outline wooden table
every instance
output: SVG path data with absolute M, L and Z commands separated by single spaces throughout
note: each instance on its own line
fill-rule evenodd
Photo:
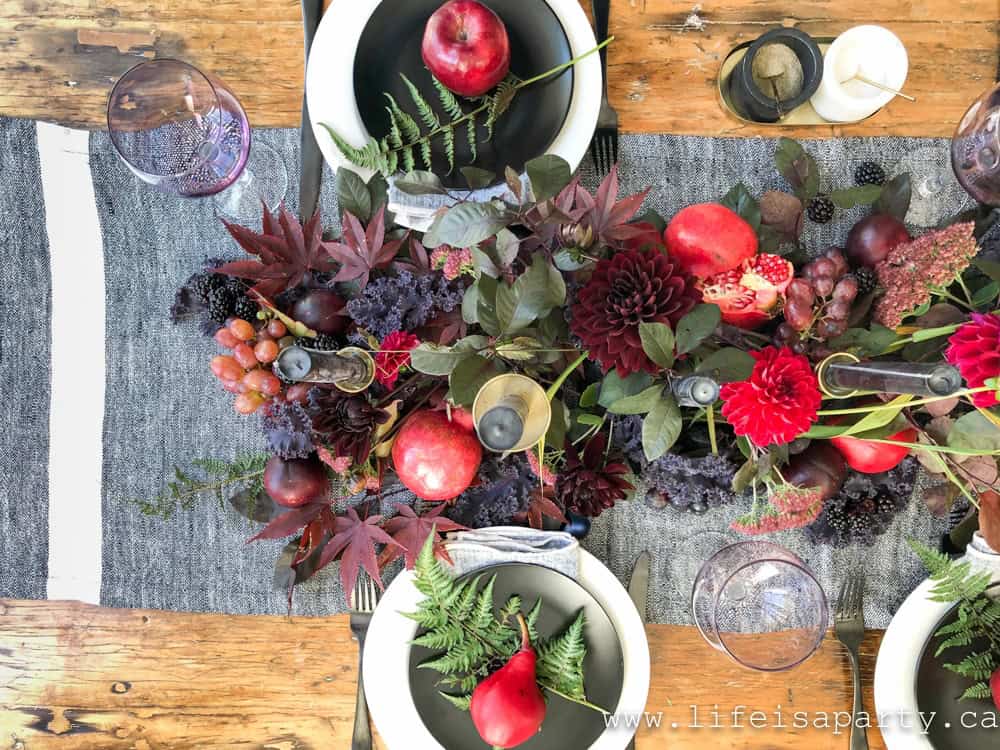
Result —
M 783 129 L 781 133 L 818 138 L 845 135 L 951 136 L 963 112 L 997 75 L 1000 8 L 995 0 L 702 0 L 613 0 L 611 30 L 617 39 L 610 53 L 610 93 L 624 131 L 734 136 L 774 135 L 774 126 L 745 124 L 723 111 L 718 100 L 716 78 L 727 51 L 777 25 L 796 26 L 816 36 L 832 36 L 861 22 L 887 25 L 901 37 L 909 51 L 911 67 L 906 91 L 919 99 L 916 105 L 897 99 L 875 117 L 857 125 Z M 254 126 L 294 127 L 299 125 L 303 73 L 300 0 L 0 0 L 0 114 L 44 119 L 87 128 L 105 128 L 105 104 L 110 85 L 125 70 L 142 58 L 181 57 L 221 76 L 243 100 Z
M 0 750 L 213 750 L 219 748 L 250 748 L 264 750 L 340 750 L 351 745 L 358 659 L 346 617 L 317 618 L 247 617 L 104 609 L 75 603 L 0 601 Z M 709 750 L 716 747 L 737 750 L 844 750 L 848 737 L 828 729 L 777 729 L 775 723 L 793 724 L 793 712 L 809 712 L 810 717 L 837 712 L 850 711 L 852 683 L 845 651 L 832 638 L 803 666 L 784 674 L 755 673 L 738 667 L 708 647 L 694 628 L 655 625 L 647 626 L 652 658 L 652 682 L 647 709 L 652 715 L 663 711 L 661 729 L 640 729 L 636 750 Z M 865 683 L 870 685 L 881 634 L 871 632 L 863 648 Z M 767 711 L 769 728 L 751 728 L 752 711 Z M 870 750 L 886 750 L 878 730 L 869 732 Z M 731 728 L 733 709 L 743 706 L 742 728 Z M 692 706 L 698 706 L 701 729 L 692 728 Z M 718 710 L 723 728 L 712 729 L 712 710 Z M 870 688 L 865 698 L 868 709 L 875 712 Z M 781 723 L 774 716 L 779 706 L 785 717 Z

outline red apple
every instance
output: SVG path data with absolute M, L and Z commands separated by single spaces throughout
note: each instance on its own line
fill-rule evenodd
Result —
M 874 267 L 886 258 L 890 251 L 900 244 L 909 241 L 911 237 L 903 223 L 894 217 L 886 214 L 875 214 L 859 221 L 851 230 L 848 236 L 846 252 L 848 257 L 855 266 Z
M 509 40 L 504 23 L 494 11 L 476 0 L 451 0 L 440 7 L 431 17 L 426 26 L 422 44 L 422 55 L 425 65 L 442 84 L 455 93 L 465 97 L 477 97 L 492 89 L 504 79 L 509 71 L 511 58 Z
M 685 270 L 700 279 L 706 279 L 736 268 L 756 254 L 758 249 L 758 239 L 751 225 L 730 209 L 717 203 L 691 205 L 681 210 L 671 221 L 664 232 L 664 239 L 669 255 Z
M 427 409 L 413 413 L 402 426 L 393 444 L 392 453 L 393 464 L 400 481 L 418 497 L 431 501 L 444 501 L 458 496 L 469 487 L 475 478 L 482 459 L 482 447 L 469 422 L 460 411 L 454 411 L 450 420 L 446 412 Z
M 263 480 L 266 492 L 276 503 L 285 507 L 294 508 L 302 506 L 325 495 L 329 489 L 329 480 L 326 468 L 318 458 L 284 460 L 278 456 L 273 456 L 266 465 Z
M 991 686 L 994 702 L 998 710 L 1000 710 L 1000 668 L 992 675 Z

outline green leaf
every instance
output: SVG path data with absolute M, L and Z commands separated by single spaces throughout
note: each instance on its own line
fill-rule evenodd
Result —
M 785 178 L 792 187 L 798 197 L 805 202 L 818 195 L 820 178 L 818 167 L 813 157 L 805 151 L 799 142 L 784 137 L 779 139 L 778 147 L 775 154 L 775 162 L 778 170 Z
M 489 335 L 496 336 L 500 335 L 501 331 L 496 312 L 496 299 L 499 286 L 497 281 L 487 276 L 481 276 L 476 283 L 478 289 L 476 314 L 480 327 Z
M 700 373 L 713 375 L 719 383 L 747 381 L 751 374 L 756 361 L 747 353 L 739 349 L 728 347 L 718 350 L 701 361 L 695 370 Z
M 649 387 L 654 379 L 646 372 L 634 372 L 624 378 L 620 377 L 615 369 L 607 373 L 602 381 L 598 403 L 605 408 L 609 408 L 612 404 L 628 396 L 634 395 Z
M 490 186 L 494 183 L 496 176 L 494 172 L 486 170 L 473 166 L 464 166 L 460 170 L 471 190 L 479 190 Z
M 668 452 L 681 434 L 683 423 L 680 411 L 673 397 L 666 394 L 647 415 L 643 421 L 642 430 L 642 443 L 644 453 L 648 461 L 653 461 L 661 457 Z
M 996 281 L 991 281 L 974 292 L 970 301 L 975 308 L 983 308 L 995 301 L 1000 293 L 1000 284 Z
M 995 261 L 984 258 L 978 258 L 972 261 L 973 265 L 994 281 L 1000 282 L 1000 262 Z
M 721 321 L 721 310 L 716 304 L 699 304 L 680 320 L 677 326 L 676 337 L 677 341 L 676 346 L 677 354 L 684 354 L 692 351 L 696 348 L 706 339 L 713 334 Z
M 890 329 L 877 323 L 872 325 L 870 329 L 856 328 L 849 329 L 843 334 L 831 340 L 828 345 L 836 351 L 854 351 L 860 355 L 867 355 L 872 356 L 881 354 L 900 338 L 892 329 Z
M 445 112 L 453 119 L 461 118 L 464 114 L 459 102 L 453 93 L 436 78 L 432 74 L 431 81 L 438 93 L 439 99 Z
M 673 331 L 668 325 L 656 322 L 642 322 L 639 326 L 639 332 L 644 352 L 652 361 L 660 367 L 666 369 L 670 368 L 674 362 L 674 348 L 675 344 Z
M 444 347 L 428 342 L 424 342 L 411 352 L 411 366 L 417 371 L 427 375 L 438 376 L 450 375 L 460 362 L 474 355 L 467 351 L 462 351 L 452 347 Z
M 893 422 L 907 404 L 916 397 L 911 394 L 902 394 L 882 406 L 891 407 L 870 412 L 862 417 L 859 421 L 848 427 L 840 434 L 845 436 L 856 435 L 880 428 Z
M 911 176 L 907 172 L 894 177 L 882 186 L 882 190 L 874 206 L 876 213 L 888 214 L 903 222 L 909 210 L 912 196 Z
M 558 194 L 572 179 L 570 165 L 562 158 L 553 154 L 547 154 L 527 162 L 525 166 L 536 201 L 542 202 Z
M 506 343 L 498 344 L 495 348 L 497 355 L 509 361 L 530 361 L 536 358 L 538 350 L 542 348 L 540 342 L 530 337 L 519 336 Z
M 566 289 L 564 280 L 560 272 L 540 254 L 534 257 L 531 266 L 517 278 L 513 285 L 499 284 L 497 288 L 496 301 L 497 318 L 501 329 L 504 333 L 513 333 L 529 326 L 537 319 L 544 317 L 552 310 L 563 305 L 566 298 Z
M 520 246 L 520 241 L 514 233 L 508 229 L 504 228 L 499 231 L 496 236 L 496 258 L 500 265 L 505 268 L 510 267 L 517 257 Z
M 424 245 L 435 248 L 445 244 L 460 248 L 472 247 L 495 235 L 509 223 L 507 217 L 492 203 L 463 203 L 450 208 L 444 213 L 437 216 L 424 238 Z
M 446 195 L 447 193 L 439 177 L 430 171 L 409 171 L 395 180 L 394 187 L 407 194 L 416 196 L 427 195 Z
M 948 436 L 948 447 L 968 449 L 987 451 L 1000 451 L 1000 429 L 978 410 L 966 414 L 956 420 Z
M 748 459 L 734 475 L 731 488 L 734 493 L 741 494 L 747 489 L 756 478 L 758 473 L 756 461 Z
M 469 325 L 474 325 L 478 323 L 479 287 L 477 282 L 467 288 L 463 296 L 462 307 L 462 313 L 463 321 Z
M 576 415 L 576 419 L 582 425 L 599 427 L 605 422 L 604 418 L 590 413 L 583 412 Z
M 486 358 L 480 355 L 474 355 L 462 360 L 456 365 L 450 374 L 449 381 L 451 399 L 457 404 L 468 407 L 472 405 L 479 391 L 485 383 L 497 375 L 501 374 L 506 370 L 495 360 Z
M 607 408 L 610 413 L 625 415 L 645 414 L 651 411 L 659 401 L 664 390 L 663 385 L 655 385 L 637 394 L 620 399 Z
M 552 400 L 551 405 L 552 412 L 550 424 L 545 439 L 545 445 L 560 449 L 563 447 L 569 426 L 568 421 L 568 412 L 562 400 L 557 398 Z
M 882 193 L 882 186 L 876 185 L 864 185 L 843 189 L 835 190 L 830 193 L 830 200 L 839 208 L 847 210 L 862 205 L 869 205 L 877 201 Z
M 761 213 L 759 203 L 742 182 L 736 185 L 721 199 L 720 203 L 733 211 L 750 224 L 756 232 L 761 224 Z
M 579 404 L 581 408 L 591 408 L 597 404 L 600 391 L 601 384 L 597 382 L 589 384 L 582 394 L 581 393 Z
M 480 274 L 484 274 L 495 279 L 500 276 L 500 272 L 496 265 L 486 252 L 478 246 L 471 248 L 474 269 Z
M 420 117 L 425 127 L 429 130 L 433 130 L 440 127 L 440 122 L 438 117 L 429 104 L 417 88 L 404 74 L 400 74 L 401 77 L 408 90 Z
M 341 211 L 346 211 L 357 217 L 363 222 L 367 222 L 371 219 L 373 208 L 371 195 L 367 186 L 362 178 L 352 170 L 342 167 L 337 170 L 337 192 L 338 204 Z

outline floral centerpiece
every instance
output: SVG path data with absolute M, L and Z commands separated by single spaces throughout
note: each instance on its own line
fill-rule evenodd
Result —
M 935 478 L 925 496 L 928 512 L 972 517 L 997 494 L 1000 421 L 996 408 L 1000 370 L 1000 264 L 977 256 L 976 225 L 965 219 L 912 238 L 902 222 L 910 198 L 906 174 L 887 182 L 879 165 L 863 164 L 852 187 L 825 191 L 817 165 L 800 144 L 782 138 L 774 162 L 790 189 L 754 196 L 740 184 L 715 203 L 687 207 L 668 221 L 643 208 L 645 192 L 621 198 L 616 170 L 591 194 L 558 157 L 545 156 L 526 164 L 527 180 L 508 168 L 506 196 L 481 203 L 462 201 L 439 211 L 429 231 L 419 234 L 394 225 L 381 175 L 366 183 L 349 170 L 337 174 L 343 233 L 326 235 L 316 215 L 303 226 L 287 210 L 265 215 L 261 232 L 226 224 L 245 257 L 209 262 L 178 291 L 174 317 L 198 316 L 221 348 L 210 367 L 241 413 L 258 415 L 268 451 L 232 465 L 210 460 L 178 476 L 148 510 L 168 513 L 206 491 L 223 492 L 241 512 L 265 525 L 254 539 L 291 539 L 278 567 L 289 587 L 338 559 L 347 590 L 362 567 L 378 579 L 380 567 L 402 556 L 410 566 L 430 533 L 499 524 L 562 525 L 570 516 L 593 518 L 625 500 L 695 513 L 726 506 L 734 528 L 749 534 L 800 528 L 816 544 L 870 544 L 909 502 L 919 464 Z M 487 382 L 516 372 L 543 388 L 551 415 L 544 437 L 526 450 L 496 453 L 481 446 L 473 406 Z M 318 357 L 338 351 L 372 359 L 371 382 L 347 391 L 334 383 L 284 379 L 275 361 L 295 347 Z M 802 247 L 803 223 L 829 221 L 835 210 L 871 204 L 842 249 Z M 962 380 L 942 396 L 913 385 L 914 375 L 932 365 L 956 368 Z M 412 171 L 395 182 L 405 192 L 448 195 L 434 173 Z M 860 381 L 847 393 L 827 381 L 838 356 L 859 365 Z M 378 516 L 375 503 L 406 488 L 423 500 L 399 504 L 394 518 Z M 469 169 L 470 188 L 493 182 L 493 176 Z M 884 375 L 894 368 L 909 378 L 902 389 Z

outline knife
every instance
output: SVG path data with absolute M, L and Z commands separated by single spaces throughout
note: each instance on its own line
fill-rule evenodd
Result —
M 644 625 L 647 620 L 647 599 L 649 583 L 651 556 L 648 551 L 644 551 L 639 556 L 634 566 L 628 587 L 629 594 L 638 611 L 641 620 Z M 635 735 L 633 735 L 630 742 L 625 750 L 635 750 Z
M 301 122 L 301 139 L 300 143 L 301 177 L 299 197 L 299 209 L 301 221 L 304 225 L 317 211 L 321 182 L 323 160 L 311 124 L 306 93 L 304 88 Z M 312 43 L 323 14 L 323 0 L 301 0 L 303 18 L 305 63 L 307 68 Z

